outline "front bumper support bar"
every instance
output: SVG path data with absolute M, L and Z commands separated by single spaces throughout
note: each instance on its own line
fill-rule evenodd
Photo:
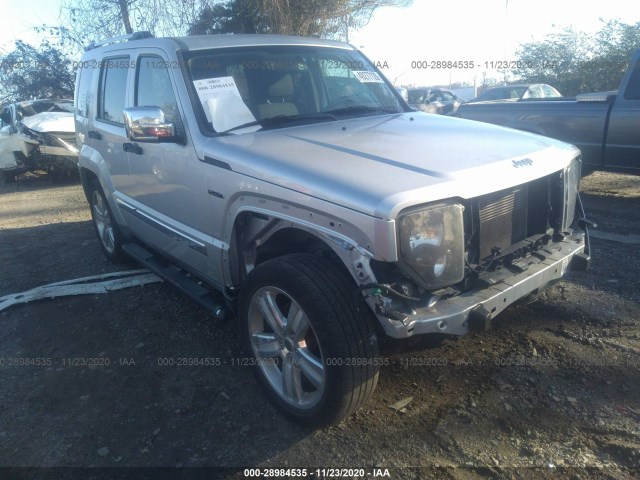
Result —
M 417 308 L 403 320 L 393 320 L 381 315 L 377 315 L 387 335 L 396 338 L 405 338 L 417 335 L 436 333 L 454 335 L 463 335 L 469 333 L 469 321 L 487 324 L 497 315 L 509 306 L 533 293 L 537 293 L 556 281 L 560 280 L 569 269 L 582 270 L 587 269 L 590 259 L 585 252 L 585 235 L 581 232 L 565 237 L 562 241 L 550 244 L 538 251 L 536 257 L 531 257 L 529 267 L 523 272 L 507 276 L 500 281 L 490 286 L 471 290 L 450 298 L 437 301 L 431 308 Z

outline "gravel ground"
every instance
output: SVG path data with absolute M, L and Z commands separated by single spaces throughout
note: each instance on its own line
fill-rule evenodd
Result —
M 229 470 L 134 470 L 136 478 L 178 478 L 196 478 L 198 472 L 210 477 L 244 478 L 244 467 L 357 468 L 374 474 L 374 468 L 389 469 L 390 478 L 436 478 L 455 479 L 518 478 L 633 479 L 640 475 L 640 288 L 640 245 L 593 238 L 593 266 L 589 272 L 573 274 L 547 291 L 537 303 L 509 308 L 496 321 L 493 330 L 443 342 L 437 346 L 389 357 L 372 400 L 359 412 L 336 427 L 313 430 L 288 422 L 265 400 L 248 367 L 240 365 L 235 324 L 216 320 L 165 284 L 153 284 L 105 294 L 52 299 L 16 306 L 0 313 L 0 468 L 0 478 L 95 477 L 99 471 L 109 476 L 132 470 L 33 470 L 16 467 L 225 467 Z M 20 292 L 46 283 L 124 269 L 106 262 L 98 246 L 80 185 L 51 185 L 45 178 L 31 177 L 16 185 L 0 185 L 0 296 Z M 583 180 L 584 202 L 589 215 L 604 232 L 640 235 L 640 176 L 595 172 Z M 209 359 L 209 366 L 190 366 L 182 359 Z M 410 398 L 405 408 L 399 411 L 389 406 Z

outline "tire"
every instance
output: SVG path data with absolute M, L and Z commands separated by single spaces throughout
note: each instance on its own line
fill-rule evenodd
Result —
M 122 249 L 123 241 L 123 236 L 118 225 L 115 221 L 103 191 L 97 180 L 94 179 L 90 184 L 89 193 L 89 200 L 94 228 L 101 248 L 106 257 L 113 263 L 122 263 L 127 259 Z
M 353 413 L 365 403 L 374 391 L 379 375 L 378 341 L 365 306 L 359 311 L 354 293 L 355 286 L 347 275 L 319 257 L 303 254 L 292 254 L 267 261 L 257 267 L 249 274 L 240 294 L 238 316 L 243 347 L 259 383 L 275 406 L 290 418 L 308 425 L 319 426 L 334 424 Z
M 55 185 L 62 183 L 64 176 L 65 171 L 60 168 L 54 167 L 48 171 L 48 174 L 50 178 L 52 184 Z
M 16 175 L 14 172 L 8 171 L 3 171 L 2 174 L 3 180 L 5 184 L 9 184 L 17 182 L 16 181 Z

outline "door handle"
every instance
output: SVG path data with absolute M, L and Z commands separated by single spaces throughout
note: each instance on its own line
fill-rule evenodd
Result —
M 95 131 L 88 131 L 87 133 L 89 138 L 100 140 L 102 139 L 102 135 L 99 132 Z
M 123 150 L 126 152 L 132 153 L 138 155 L 142 155 L 143 151 L 143 149 L 138 145 L 134 143 L 124 143 L 123 146 Z

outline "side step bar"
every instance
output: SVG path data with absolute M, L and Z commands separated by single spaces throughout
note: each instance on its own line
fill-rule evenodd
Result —
M 121 248 L 130 256 L 166 281 L 197 302 L 202 306 L 213 314 L 216 318 L 223 319 L 230 315 L 225 303 L 222 294 L 209 289 L 202 286 L 193 278 L 189 276 L 166 260 L 136 243 L 126 243 Z

